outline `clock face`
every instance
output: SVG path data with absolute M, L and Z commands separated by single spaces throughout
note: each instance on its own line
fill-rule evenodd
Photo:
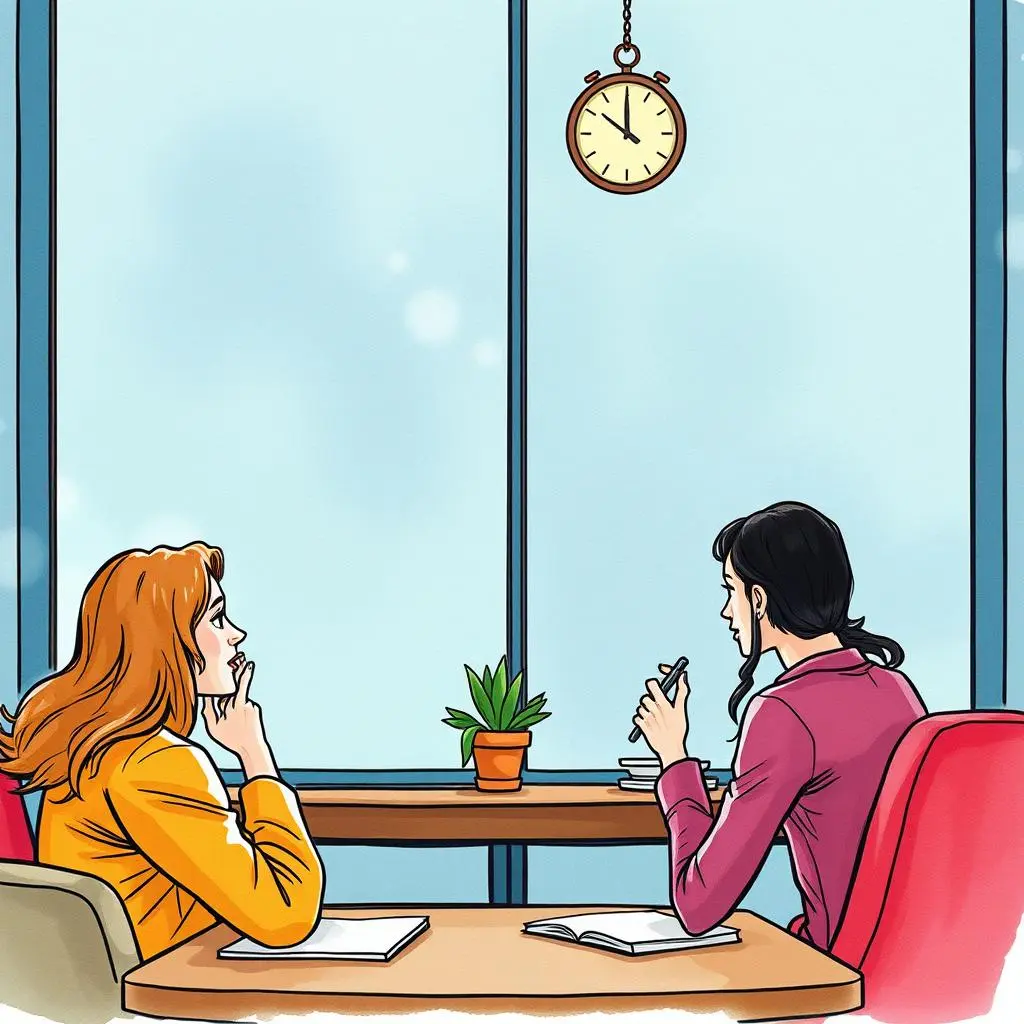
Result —
M 678 161 L 685 139 L 685 127 L 677 104 L 650 85 L 640 75 L 628 75 L 629 81 L 617 80 L 601 86 L 580 106 L 572 128 L 575 147 L 595 182 L 617 191 L 640 191 L 645 184 L 655 184 L 669 173 Z

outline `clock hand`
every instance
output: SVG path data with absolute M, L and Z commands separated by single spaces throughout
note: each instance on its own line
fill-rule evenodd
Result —
M 628 84 L 625 88 L 624 109 L 624 133 L 628 136 L 630 134 L 630 116 L 629 97 Z
M 636 144 L 639 144 L 641 140 L 632 133 L 629 132 L 617 123 L 606 114 L 602 113 L 602 116 L 618 130 L 622 133 L 624 138 L 628 139 Z
M 602 112 L 602 117 L 603 117 L 618 130 L 623 133 L 624 137 L 626 134 L 626 130 L 606 114 Z

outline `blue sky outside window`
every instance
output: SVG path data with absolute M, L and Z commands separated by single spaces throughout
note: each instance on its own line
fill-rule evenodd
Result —
M 258 666 L 254 683 L 280 763 L 297 767 L 457 767 L 458 735 L 440 724 L 445 705 L 465 702 L 463 663 L 495 663 L 504 648 L 505 568 L 507 22 L 504 5 L 463 1 L 444 14 L 413 0 L 360 9 L 324 0 L 299 6 L 252 2 L 150 4 L 107 0 L 62 8 L 59 23 L 59 579 L 60 655 L 69 654 L 81 589 L 102 560 L 123 547 L 202 538 L 225 547 L 228 607 L 249 636 L 244 648 Z

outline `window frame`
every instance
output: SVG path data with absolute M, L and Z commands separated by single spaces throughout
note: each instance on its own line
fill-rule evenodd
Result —
M 16 361 L 18 696 L 56 666 L 57 450 L 56 394 L 58 370 L 56 323 L 57 277 L 57 0 L 18 2 L 16 13 Z M 971 4 L 971 471 L 971 708 L 1000 708 L 1007 704 L 1007 446 L 1006 77 L 1006 5 Z M 527 442 L 526 423 L 527 196 L 526 192 L 527 32 L 525 0 L 510 0 L 508 7 L 509 86 L 508 97 L 508 409 L 507 646 L 512 673 L 525 669 L 527 646 L 526 567 Z M 471 770 L 383 770 L 286 773 L 286 777 L 316 775 L 318 784 L 386 787 L 472 780 Z M 526 855 L 524 846 L 490 846 L 491 902 L 525 903 Z M 541 771 L 525 766 L 524 781 L 612 783 L 619 773 L 606 771 Z M 27 544 L 42 541 L 44 568 L 35 582 L 22 581 L 21 567 Z M 1002 234 L 1002 253 L 991 241 Z M 227 781 L 237 781 L 238 773 L 224 772 Z

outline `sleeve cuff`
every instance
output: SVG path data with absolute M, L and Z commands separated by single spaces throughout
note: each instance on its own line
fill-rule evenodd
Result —
M 655 788 L 656 796 L 664 812 L 668 812 L 682 801 L 688 799 L 709 810 L 710 806 L 700 760 L 689 758 L 669 765 L 658 778 Z
M 239 799 L 247 819 L 257 818 L 278 820 L 282 818 L 302 821 L 297 793 L 280 779 L 267 776 L 254 776 L 246 781 L 239 789 Z

